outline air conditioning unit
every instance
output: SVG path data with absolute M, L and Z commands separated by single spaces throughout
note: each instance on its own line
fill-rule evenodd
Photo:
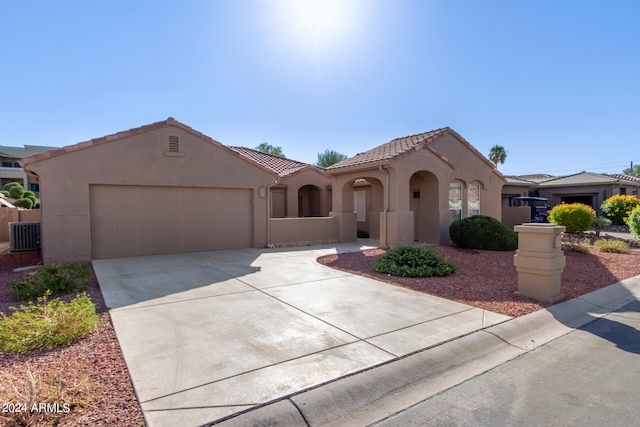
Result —
M 12 252 L 40 250 L 40 222 L 9 222 L 10 240 L 10 251 Z

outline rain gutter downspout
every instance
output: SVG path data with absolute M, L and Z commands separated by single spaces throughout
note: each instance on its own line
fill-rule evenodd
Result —
M 388 216 L 389 206 L 390 190 L 389 186 L 390 178 L 390 174 L 387 168 L 382 165 L 379 165 L 379 170 L 385 172 L 385 182 L 384 186 L 385 186 L 383 194 L 383 210 L 385 214 L 384 234 L 384 238 L 385 246 L 388 247 Z M 387 161 L 387 165 L 384 166 L 389 166 L 391 162 Z
M 270 188 L 274 186 L 279 184 L 279 176 L 277 176 L 275 181 L 273 181 L 266 186 L 266 196 L 267 200 L 266 207 L 266 243 L 265 248 L 271 248 L 274 246 L 270 242 L 270 235 L 271 237 L 270 228 L 271 224 L 270 222 L 271 206 L 272 202 Z

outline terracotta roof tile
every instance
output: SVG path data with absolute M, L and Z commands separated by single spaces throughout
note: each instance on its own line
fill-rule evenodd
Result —
M 446 127 L 427 132 L 398 138 L 362 153 L 359 153 L 352 157 L 344 160 L 327 168 L 329 170 L 359 165 L 363 165 L 397 158 L 407 154 L 412 150 L 420 148 L 444 134 L 453 132 L 450 128 Z M 447 161 L 443 156 L 440 156 Z
M 230 149 L 268 169 L 283 177 L 302 170 L 306 168 L 311 168 L 320 171 L 320 168 L 308 164 L 283 157 L 262 152 L 257 150 L 244 147 L 237 147 L 231 146 Z
M 632 182 L 640 184 L 640 176 L 637 176 L 625 174 L 610 174 L 610 176 L 616 179 L 626 181 Z

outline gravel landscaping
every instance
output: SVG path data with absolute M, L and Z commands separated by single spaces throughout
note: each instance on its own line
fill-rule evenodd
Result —
M 22 404 L 27 403 L 31 383 L 38 387 L 60 386 L 71 404 L 65 414 L 63 407 L 54 417 L 34 410 L 28 414 L 35 426 L 144 426 L 142 412 L 135 396 L 126 365 L 94 274 L 87 293 L 96 306 L 100 319 L 95 331 L 88 336 L 72 344 L 18 354 L 0 353 L 0 403 L 15 405 L 6 409 L 16 410 L 16 403 Z M 19 253 L 15 254 L 0 254 L 0 312 L 11 314 L 10 307 L 19 307 L 20 303 L 12 300 L 11 289 L 6 283 L 21 277 L 21 273 L 13 273 L 14 268 L 33 265 L 39 261 L 35 253 Z M 7 413 L 0 413 L 0 426 L 12 426 L 28 425 L 23 421 L 15 424 L 18 413 L 9 418 Z
M 330 267 L 379 280 L 513 317 L 521 316 L 546 307 L 550 305 L 513 294 L 517 287 L 517 273 L 514 263 L 515 251 L 503 252 L 459 249 L 453 246 L 442 245 L 434 249 L 457 267 L 457 272 L 451 276 L 426 278 L 395 277 L 373 271 L 372 265 L 376 258 L 386 252 L 381 249 L 374 249 L 361 252 L 320 257 L 319 262 Z M 590 249 L 588 254 L 565 251 L 566 265 L 562 275 L 562 291 L 568 300 L 610 285 L 624 279 L 640 275 L 640 252 L 634 251 L 630 254 L 603 253 Z
M 27 398 L 30 382 L 44 384 L 57 383 L 66 388 L 71 405 L 67 413 L 59 413 L 56 417 L 46 416 L 32 425 L 57 426 L 91 425 L 96 426 L 144 426 L 142 413 L 135 396 L 126 365 L 94 274 L 88 293 L 95 304 L 100 318 L 97 328 L 92 334 L 70 345 L 18 354 L 0 353 L 0 402 L 18 403 Z M 517 275 L 513 262 L 514 252 L 501 252 L 469 250 L 444 245 L 434 248 L 458 269 L 456 273 L 446 277 L 416 279 L 395 277 L 374 272 L 371 266 L 377 257 L 386 252 L 380 248 L 362 252 L 325 256 L 318 260 L 321 264 L 336 268 L 514 317 L 521 316 L 548 306 L 513 294 L 517 287 Z M 565 252 L 567 264 L 562 277 L 562 290 L 568 300 L 633 276 L 640 275 L 640 252 L 634 251 L 628 255 L 596 252 L 592 248 L 588 254 Z M 12 298 L 7 282 L 19 278 L 21 274 L 13 272 L 13 268 L 37 264 L 38 259 L 35 253 L 11 254 L 0 254 L 0 311 L 9 314 L 11 306 L 19 306 Z M 0 413 L 0 425 L 15 426 L 14 420 Z

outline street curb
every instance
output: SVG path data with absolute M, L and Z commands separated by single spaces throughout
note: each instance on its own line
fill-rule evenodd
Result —
M 223 426 L 266 425 L 309 426 L 366 425 L 379 421 L 485 372 L 602 317 L 640 298 L 640 275 L 582 296 L 524 316 L 501 323 L 448 342 L 372 368 L 266 404 L 217 424 Z

